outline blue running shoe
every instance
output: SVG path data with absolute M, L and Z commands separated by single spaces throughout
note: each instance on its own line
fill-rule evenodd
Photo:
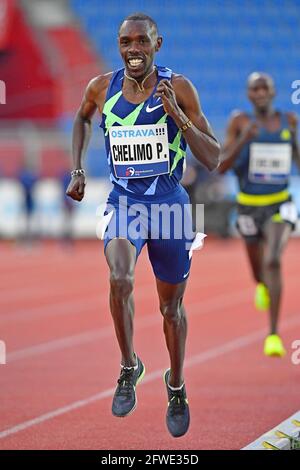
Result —
M 136 385 L 141 381 L 144 376 L 145 372 L 145 367 L 141 360 L 137 356 L 137 368 L 131 367 L 130 368 L 124 367 L 121 368 L 120 376 L 118 380 L 118 384 L 113 398 L 112 407 L 112 415 L 119 417 L 123 417 L 127 416 L 135 410 L 137 404 L 136 391 Z
M 188 402 L 186 394 L 185 385 L 184 385 L 178 390 L 172 390 L 169 385 L 170 368 L 164 373 L 164 381 L 166 385 L 168 397 L 168 407 L 166 417 L 166 421 L 167 427 L 170 433 L 174 437 L 180 437 L 184 435 L 188 430 L 190 422 L 190 418 Z

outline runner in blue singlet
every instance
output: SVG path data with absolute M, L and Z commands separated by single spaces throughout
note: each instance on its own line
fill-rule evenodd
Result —
M 121 24 L 118 37 L 119 49 L 124 65 L 123 69 L 97 77 L 90 82 L 75 120 L 73 138 L 73 155 L 74 169 L 67 194 L 74 199 L 81 200 L 84 194 L 85 179 L 82 167 L 82 157 L 88 141 L 91 118 L 97 108 L 102 116 L 101 126 L 104 132 L 107 156 L 113 189 L 109 196 L 103 222 L 103 236 L 105 244 L 105 254 L 110 270 L 110 306 L 121 354 L 121 371 L 113 400 L 112 411 L 115 416 L 123 417 L 129 415 L 136 407 L 135 385 L 143 378 L 145 368 L 133 347 L 133 289 L 135 265 L 140 252 L 145 244 L 156 279 L 160 308 L 164 321 L 164 331 L 170 359 L 170 367 L 164 375 L 169 404 L 166 419 L 168 430 L 175 438 L 187 433 L 189 425 L 189 410 L 183 376 L 183 368 L 187 323 L 183 302 L 183 298 L 190 267 L 193 238 L 191 232 L 191 217 L 188 209 L 189 197 L 180 184 L 187 143 L 196 158 L 208 168 L 213 170 L 218 164 L 219 146 L 201 109 L 196 89 L 185 77 L 174 73 L 166 67 L 154 65 L 154 57 L 162 45 L 162 38 L 158 35 L 156 23 L 143 13 L 128 16 Z

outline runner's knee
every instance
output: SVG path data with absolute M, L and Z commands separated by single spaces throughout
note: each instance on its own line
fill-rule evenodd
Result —
M 110 283 L 111 293 L 113 297 L 118 298 L 128 298 L 133 291 L 134 279 L 133 273 L 124 272 L 120 271 L 111 271 L 110 279 Z
M 182 297 L 179 298 L 166 301 L 161 300 L 160 303 L 160 310 L 164 318 L 169 322 L 179 324 L 182 319 L 184 316 L 184 311 L 181 307 L 182 303 Z

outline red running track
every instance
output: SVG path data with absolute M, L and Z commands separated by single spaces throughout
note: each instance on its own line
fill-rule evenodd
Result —
M 299 397 L 300 367 L 291 363 L 292 342 L 300 337 L 299 283 L 300 241 L 292 238 L 284 256 L 285 289 L 282 309 L 281 330 L 288 352 L 284 359 L 267 358 L 262 355 L 263 338 L 267 333 L 267 316 L 253 309 L 254 287 L 240 240 L 207 241 L 202 252 L 195 253 L 185 301 L 189 322 L 185 375 L 191 411 L 191 425 L 189 433 L 181 439 L 172 439 L 165 427 L 166 395 L 162 374 L 168 363 L 153 275 L 144 249 L 137 266 L 135 291 L 136 307 L 135 349 L 146 364 L 146 377 L 137 389 L 139 406 L 132 415 L 124 419 L 113 418 L 110 411 L 112 395 L 119 372 L 119 355 L 108 308 L 108 272 L 99 242 L 78 243 L 73 250 L 54 244 L 41 245 L 28 252 L 7 244 L 0 245 L 1 268 L 0 275 L 0 339 L 5 340 L 8 354 L 7 365 L 0 365 L 0 449 L 219 449 L 239 449 L 300 409 Z

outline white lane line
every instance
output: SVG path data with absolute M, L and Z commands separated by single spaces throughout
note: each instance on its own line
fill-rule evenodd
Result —
M 0 439 L 2 439 L 34 426 L 45 422 L 54 418 L 75 410 L 79 409 L 90 404 L 112 396 L 114 392 L 115 388 L 111 388 L 91 396 L 85 399 L 79 400 L 62 407 L 56 409 L 32 419 L 19 424 L 0 432 Z M 209 349 L 199 354 L 187 358 L 185 365 L 186 368 L 191 367 L 218 357 L 230 352 L 236 351 L 248 346 L 256 342 L 265 336 L 265 331 L 261 330 L 228 342 L 220 346 Z M 142 383 L 147 383 L 152 382 L 161 377 L 165 370 L 166 369 L 159 369 L 146 375 Z M 285 329 L 292 327 L 300 323 L 299 315 L 295 315 L 291 318 L 282 323 L 282 328 Z
M 85 332 L 61 338 L 22 349 L 13 351 L 7 354 L 7 364 L 22 359 L 46 353 L 84 344 L 114 335 L 114 331 L 112 326 L 107 326 L 95 331 L 95 329 L 89 330 Z M 225 309 L 227 307 L 232 307 L 244 303 L 248 303 L 249 293 L 253 291 L 249 289 L 245 291 L 227 294 L 209 299 L 203 302 L 199 305 L 199 301 L 190 304 L 187 308 L 188 316 L 201 315 L 209 314 L 213 312 Z M 136 320 L 136 330 L 151 326 L 161 322 L 161 316 L 158 311 Z

